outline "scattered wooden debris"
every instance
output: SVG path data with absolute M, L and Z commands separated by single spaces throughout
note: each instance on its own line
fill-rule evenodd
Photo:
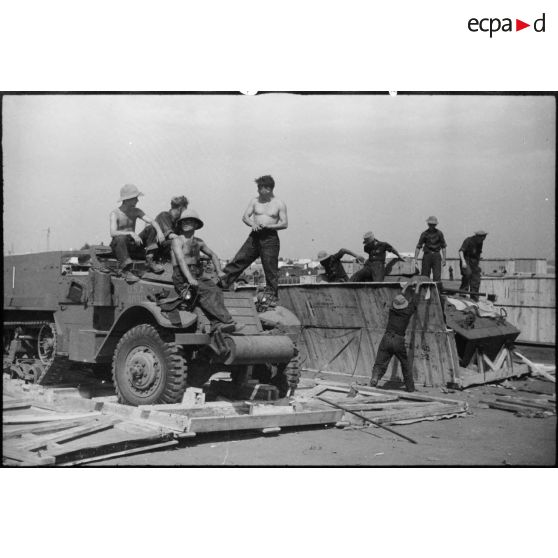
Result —
M 236 401 L 222 400 L 206 402 L 201 393 L 195 392 L 185 398 L 183 403 L 134 407 L 118 404 L 111 395 L 86 399 L 76 388 L 49 388 L 4 378 L 3 449 L 5 464 L 29 466 L 78 465 L 140 452 L 172 447 L 182 439 L 193 437 L 200 433 L 245 430 L 255 430 L 266 435 L 279 433 L 282 428 L 316 425 L 361 425 L 371 422 L 378 425 L 401 424 L 423 420 L 434 420 L 462 415 L 467 412 L 467 402 L 415 394 L 328 382 L 314 382 L 297 391 L 295 398 L 268 401 L 254 400 Z M 328 404 L 319 400 L 321 395 L 327 395 Z
M 551 382 L 556 383 L 556 378 L 549 373 L 556 370 L 555 366 L 550 366 L 548 367 L 541 364 L 537 364 L 533 362 L 520 353 L 517 350 L 513 353 L 522 360 L 529 368 L 533 374 L 542 377 Z

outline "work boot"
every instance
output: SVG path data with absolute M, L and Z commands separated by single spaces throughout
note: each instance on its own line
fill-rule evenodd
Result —
M 160 274 L 164 272 L 164 267 L 154 262 L 154 258 L 153 254 L 147 254 L 146 257 L 146 262 L 148 270 L 156 274 Z
M 127 283 L 135 283 L 139 281 L 140 279 L 133 271 L 129 270 L 123 272 L 123 277 Z
M 236 328 L 236 322 L 232 321 L 232 322 L 225 323 L 221 323 L 216 326 L 216 330 L 217 328 L 222 333 L 231 333 L 235 332 Z

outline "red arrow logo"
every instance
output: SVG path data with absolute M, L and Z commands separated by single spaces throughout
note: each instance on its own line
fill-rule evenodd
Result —
M 530 27 L 530 24 L 523 22 L 522 20 L 516 19 L 516 31 L 519 31 L 528 27 Z

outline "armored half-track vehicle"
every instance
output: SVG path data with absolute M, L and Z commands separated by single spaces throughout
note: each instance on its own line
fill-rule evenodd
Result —
M 201 310 L 176 297 L 172 283 L 170 265 L 161 276 L 146 272 L 145 262 L 134 261 L 134 271 L 142 277 L 137 283 L 130 284 L 116 274 L 116 263 L 110 252 L 88 251 L 54 252 L 8 256 L 4 260 L 4 372 L 31 382 L 46 384 L 62 382 L 69 367 L 84 365 L 102 374 L 111 373 L 119 401 L 133 405 L 181 402 L 187 386 L 202 386 L 216 372 L 228 372 L 237 390 L 256 381 L 276 389 L 277 397 L 282 397 L 295 388 L 299 377 L 296 342 L 300 332 L 300 323 L 292 313 L 282 307 L 256 309 L 253 293 L 246 291 L 224 292 L 226 306 L 239 327 L 235 334 L 211 333 L 208 320 Z

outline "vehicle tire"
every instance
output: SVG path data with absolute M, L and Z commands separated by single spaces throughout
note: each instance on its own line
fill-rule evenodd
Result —
M 161 403 L 176 403 L 181 401 L 186 387 L 186 378 L 187 366 L 181 347 L 172 342 L 165 341 L 163 332 L 150 324 L 142 324 L 132 328 L 122 336 L 116 348 L 113 359 L 112 374 L 115 388 L 119 402 L 132 405 L 147 405 Z

